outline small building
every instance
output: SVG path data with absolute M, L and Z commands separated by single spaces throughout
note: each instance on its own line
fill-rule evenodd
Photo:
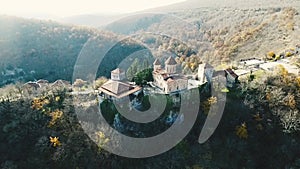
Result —
M 125 71 L 120 69 L 121 68 L 118 68 L 112 71 L 111 72 L 111 80 L 120 81 L 125 79 L 126 78 Z
M 229 69 L 222 70 L 218 70 L 213 72 L 212 77 L 212 81 L 216 86 L 216 82 L 219 88 L 229 87 L 233 87 L 238 81 L 238 77 L 239 77 L 232 69 L 228 68 Z M 221 85 L 223 86 L 220 86 Z
M 249 59 L 241 59 L 240 61 L 240 65 L 241 65 L 246 68 L 258 68 L 260 64 L 266 63 L 260 59 L 252 58 Z
M 122 70 L 118 68 L 112 71 L 111 72 L 111 79 L 109 80 L 101 86 L 98 90 L 100 93 L 100 95 L 106 98 L 118 100 L 130 95 L 138 93 L 142 88 L 140 87 L 124 81 L 126 76 L 125 75 L 125 71 Z
M 224 70 L 216 70 L 218 71 L 214 71 L 212 75 L 211 83 L 213 84 L 212 87 L 219 90 L 220 89 L 222 89 L 226 87 L 227 85 L 226 74 Z
M 188 89 L 188 79 L 181 74 L 177 72 L 177 63 L 174 58 L 170 56 L 165 62 L 165 67 L 163 70 L 162 67 L 161 62 L 157 59 L 154 61 L 153 66 L 154 69 L 152 73 L 154 81 L 153 84 L 158 88 L 162 90 L 165 94 L 169 94 L 175 92 L 177 92 Z

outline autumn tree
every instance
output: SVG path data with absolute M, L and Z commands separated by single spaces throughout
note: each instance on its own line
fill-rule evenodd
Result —
M 291 133 L 300 130 L 300 122 L 299 107 L 297 102 L 300 98 L 300 92 L 299 83 L 296 76 L 288 73 L 286 69 L 281 65 L 276 68 L 275 74 L 271 74 L 263 76 L 252 81 L 248 81 L 242 82 L 241 87 L 244 93 L 245 97 L 244 103 L 251 108 L 264 112 L 264 116 L 268 116 L 269 119 L 273 119 L 275 121 L 280 121 L 280 124 L 284 132 Z M 262 125 L 263 122 L 261 120 L 262 114 L 254 116 L 255 120 L 260 123 L 256 125 Z M 257 126 L 259 130 L 263 126 Z
M 97 89 L 102 86 L 105 82 L 107 82 L 108 79 L 105 77 L 99 77 L 99 78 L 95 80 L 94 84 L 94 88 Z

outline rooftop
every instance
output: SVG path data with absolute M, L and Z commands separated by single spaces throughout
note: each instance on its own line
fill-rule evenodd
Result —
M 161 61 L 160 63 L 159 59 L 155 59 L 154 63 L 152 64 L 155 65 L 161 65 Z
M 119 68 L 116 69 L 110 72 L 118 74 L 120 73 L 123 73 L 125 71 Z
M 230 68 L 229 68 L 225 70 L 226 72 L 232 76 L 232 77 L 237 78 L 239 76 Z
M 241 60 L 241 63 L 243 63 L 247 66 L 256 65 L 264 63 L 264 61 L 257 59 L 250 59 L 248 60 Z
M 166 60 L 165 64 L 168 65 L 176 65 L 177 63 L 173 57 L 171 56 Z
M 116 81 L 109 80 L 109 81 L 102 85 L 98 90 L 108 95 L 112 96 L 116 98 L 121 98 L 127 96 L 140 90 L 141 90 L 141 87 L 137 86 L 134 86 L 127 83 Z

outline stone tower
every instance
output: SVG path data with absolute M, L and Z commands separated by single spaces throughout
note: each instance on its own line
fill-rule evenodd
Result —
M 203 63 L 199 65 L 198 72 L 198 79 L 201 83 L 202 84 L 206 82 L 209 82 L 210 84 L 212 76 L 213 75 L 214 69 L 210 64 L 206 63 Z
M 153 64 L 153 67 L 154 71 L 161 69 L 161 64 L 159 60 L 157 59 L 156 59 Z
M 126 78 L 125 71 L 124 71 L 119 68 L 116 69 L 112 71 L 111 72 L 111 80 L 117 81 L 121 81 L 125 79 Z
M 169 74 L 176 73 L 176 67 L 177 63 L 174 59 L 174 58 L 170 56 L 166 61 L 165 64 L 165 69 L 166 73 L 171 73 Z

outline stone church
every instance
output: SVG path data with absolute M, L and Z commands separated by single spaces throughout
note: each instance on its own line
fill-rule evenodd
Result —
M 162 90 L 165 94 L 169 94 L 175 92 L 177 92 L 188 89 L 188 79 L 181 74 L 177 72 L 177 63 L 174 59 L 174 58 L 170 56 L 165 62 L 165 65 L 163 69 L 162 66 L 159 60 L 157 59 L 154 61 L 153 66 L 154 69 L 153 72 L 154 85 Z

